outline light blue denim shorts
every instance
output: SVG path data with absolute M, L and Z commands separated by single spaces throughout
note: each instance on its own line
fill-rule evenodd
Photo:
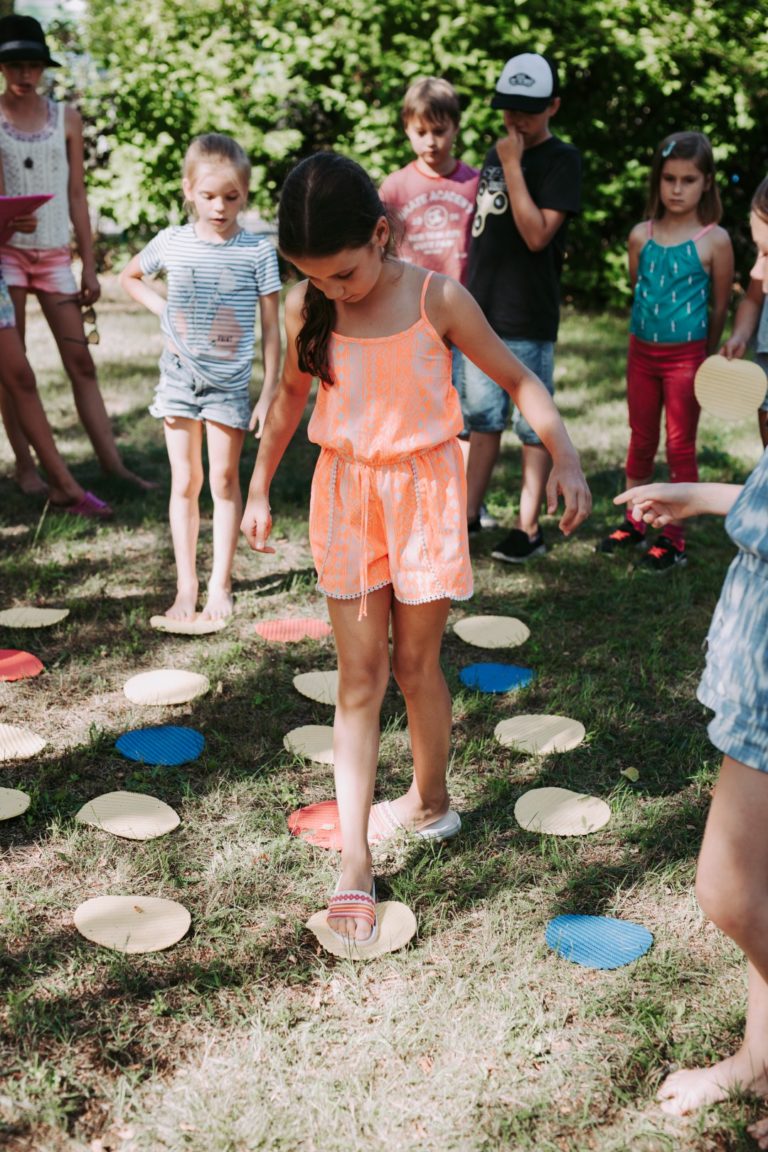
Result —
M 500 433 L 506 428 L 511 404 L 509 394 L 505 391 L 467 358 L 462 356 L 464 371 L 459 391 L 466 432 Z M 554 343 L 549 341 L 512 340 L 502 338 L 505 345 L 526 367 L 540 378 L 550 394 L 554 396 Z M 529 445 L 540 445 L 541 441 L 518 409 L 514 407 L 512 426 L 521 443 Z
M 187 366 L 173 353 L 165 351 L 160 360 L 161 376 L 149 411 L 155 418 L 181 417 L 193 420 L 215 422 L 231 428 L 247 430 L 251 414 L 250 395 L 247 387 L 231 389 L 217 387 L 190 372 Z

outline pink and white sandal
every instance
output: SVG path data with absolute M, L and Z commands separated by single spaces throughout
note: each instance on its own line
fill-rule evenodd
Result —
M 328 902 L 327 924 L 330 931 L 346 944 L 354 946 L 373 943 L 377 939 L 378 931 L 378 922 L 376 912 L 376 893 L 374 880 L 370 893 L 360 890 L 336 891 Z M 331 918 L 336 919 L 344 918 L 366 920 L 371 926 L 370 936 L 362 940 L 336 932 L 331 926 Z

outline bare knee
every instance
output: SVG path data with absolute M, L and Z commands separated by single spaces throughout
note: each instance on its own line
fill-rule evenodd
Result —
M 755 920 L 758 904 L 752 901 L 748 884 L 743 885 L 734 885 L 725 883 L 722 878 L 701 868 L 697 872 L 695 891 L 697 901 L 704 915 L 726 935 L 740 944 L 751 921 Z
M 175 467 L 172 473 L 171 496 L 178 499 L 195 500 L 199 498 L 203 484 L 203 473 L 202 468 L 181 468 Z
M 235 471 L 224 469 L 215 469 L 211 468 L 209 474 L 209 484 L 211 493 L 214 499 L 230 502 L 241 496 L 239 477 Z
M 404 652 L 395 650 L 393 654 L 393 674 L 398 686 L 405 697 L 413 696 L 420 691 L 427 689 L 434 692 L 437 684 L 443 684 L 444 680 L 438 662 L 431 656 L 418 651 L 410 651 Z
M 372 706 L 381 707 L 389 679 L 389 670 L 388 661 L 380 660 L 375 662 L 357 664 L 352 668 L 340 668 L 337 701 L 338 705 L 345 709 L 367 708 Z
M 18 367 L 13 367 L 4 373 L 2 382 L 6 392 L 19 402 L 37 392 L 36 379 L 30 366 L 26 362 Z

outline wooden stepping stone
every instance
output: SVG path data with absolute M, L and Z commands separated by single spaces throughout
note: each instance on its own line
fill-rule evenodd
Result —
M 611 813 L 608 804 L 599 798 L 577 793 L 567 789 L 548 787 L 530 790 L 519 798 L 514 809 L 515 818 L 524 829 L 539 833 L 564 836 L 575 836 L 584 835 L 597 831 L 608 823 Z
M 755 414 L 766 396 L 766 374 L 760 366 L 754 362 L 740 359 L 729 360 L 719 355 L 712 355 L 701 364 L 694 377 L 694 390 L 696 398 L 703 409 L 717 418 L 735 421 L 745 419 Z
M 88 824 L 122 838 L 143 841 L 158 838 L 175 829 L 180 824 L 180 818 L 173 808 L 156 798 L 145 794 L 122 791 L 117 791 L 101 795 L 86 803 L 74 817 L 81 823 Z
M 320 703 L 335 706 L 337 698 L 338 680 L 338 670 L 328 671 L 316 670 L 296 675 L 293 679 L 293 683 L 298 692 L 308 698 Z
M 499 694 L 523 688 L 530 684 L 534 678 L 534 671 L 528 668 L 510 664 L 492 663 L 477 663 L 461 669 L 459 676 L 464 685 L 481 692 Z
M 116 749 L 128 759 L 150 765 L 177 766 L 196 760 L 201 754 L 205 746 L 205 740 L 202 734 L 194 729 L 171 725 L 159 725 L 134 730 L 121 734 L 115 742 Z
M 202 619 L 197 615 L 190 619 L 171 619 L 164 615 L 156 615 L 151 617 L 149 623 L 152 628 L 165 633 L 183 635 L 194 635 L 199 636 L 217 633 L 226 627 L 231 617 L 212 620 Z
M 298 642 L 305 639 L 321 639 L 331 635 L 332 631 L 330 624 L 326 621 L 318 618 L 288 618 L 290 619 L 258 621 L 254 626 L 254 630 L 262 639 L 273 642 L 284 643 Z
M 12 649 L 0 649 L 0 681 L 16 681 L 37 676 L 44 671 L 44 664 L 35 656 L 25 651 Z
M 138 674 L 128 680 L 124 686 L 124 694 L 132 703 L 155 706 L 181 704 L 188 702 L 208 692 L 210 685 L 208 679 L 201 674 L 175 669 L 160 669 Z
M 69 609 L 61 608 L 17 607 L 0 611 L 0 626 L 11 628 L 43 628 L 52 626 L 64 620 L 69 614 Z
M 499 722 L 494 729 L 494 735 L 502 745 L 515 747 L 534 754 L 543 754 L 570 750 L 578 746 L 585 738 L 585 727 L 579 722 L 565 717 L 554 715 L 520 715 Z
M 415 916 L 409 907 L 399 902 L 387 901 L 376 904 L 378 932 L 376 940 L 371 944 L 346 941 L 328 927 L 327 920 L 327 909 L 316 913 L 309 919 L 306 926 L 315 936 L 323 948 L 335 956 L 358 961 L 369 960 L 402 948 L 414 937 L 417 927 Z
M 0 762 L 27 758 L 36 755 L 46 747 L 46 741 L 41 737 L 26 728 L 5 724 L 0 724 Z
M 471 616 L 458 621 L 454 626 L 454 632 L 467 643 L 477 647 L 492 649 L 519 646 L 529 638 L 531 630 L 521 621 L 513 617 L 488 615 L 490 616 Z
M 24 792 L 19 790 L 6 788 L 0 788 L 0 821 L 14 818 L 24 813 L 28 808 L 31 802 L 30 796 Z
M 191 922 L 190 912 L 180 904 L 172 900 L 138 895 L 98 896 L 81 904 L 74 913 L 74 924 L 78 931 L 89 940 L 110 949 L 130 954 L 155 952 L 173 946 L 187 933 Z
M 291 730 L 284 738 L 284 746 L 288 751 L 316 762 L 331 765 L 333 764 L 333 730 L 332 726 L 307 725 Z
M 565 958 L 584 967 L 595 969 L 611 970 L 631 963 L 646 953 L 653 943 L 653 934 L 640 924 L 609 917 L 565 914 L 554 918 L 548 923 L 545 934 L 547 945 Z

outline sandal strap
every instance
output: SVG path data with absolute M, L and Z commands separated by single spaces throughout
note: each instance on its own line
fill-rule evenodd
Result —
M 371 894 L 361 890 L 349 890 L 336 893 L 328 900 L 328 918 L 339 919 L 343 918 L 358 919 L 366 921 L 373 927 L 376 920 L 376 904 Z

